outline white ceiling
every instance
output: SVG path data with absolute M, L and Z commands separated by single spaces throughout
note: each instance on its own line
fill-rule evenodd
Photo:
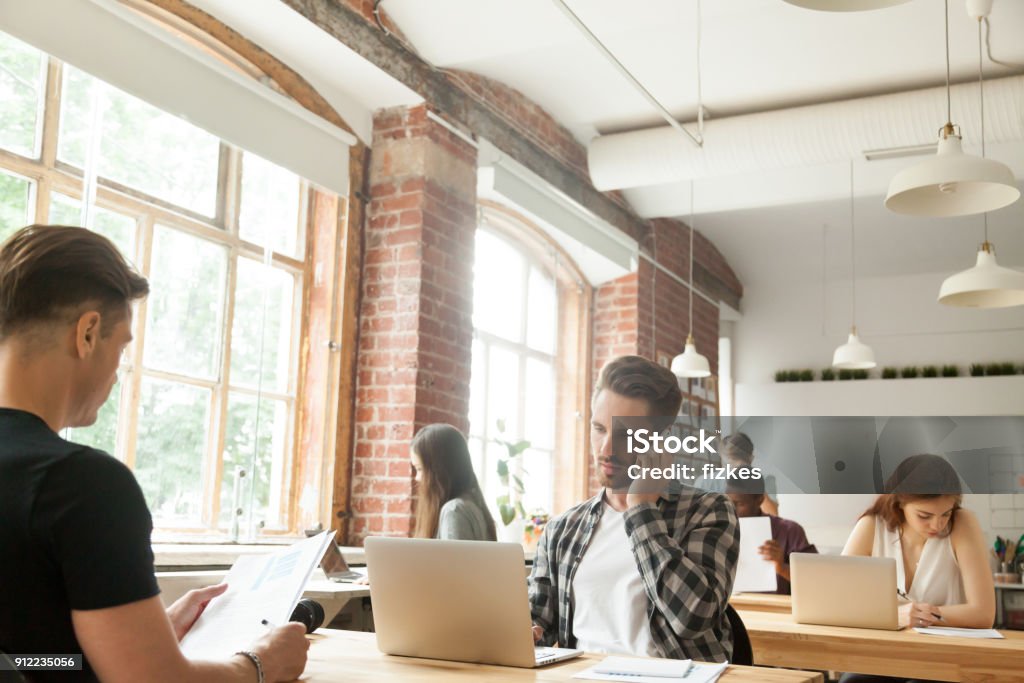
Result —
M 702 86 L 704 105 L 713 118 L 943 84 L 945 75 L 942 0 L 917 0 L 885 10 L 835 13 L 808 11 L 777 0 L 702 0 Z M 423 57 L 435 65 L 473 71 L 498 80 L 525 93 L 587 143 L 592 135 L 664 124 L 650 106 L 582 35 L 552 0 L 383 0 L 381 5 Z M 696 118 L 696 0 L 565 0 L 571 9 L 645 87 L 683 122 Z M 991 18 L 993 54 L 1002 61 L 1024 62 L 1024 1 L 996 0 Z M 975 77 L 977 67 L 976 23 L 965 14 L 963 0 L 952 0 L 949 6 L 953 81 Z M 1005 75 L 1010 70 L 988 63 L 987 76 Z
M 803 10 L 778 0 L 704 0 L 701 5 L 701 63 L 703 104 L 711 119 L 941 85 L 945 80 L 943 1 L 916 0 L 900 6 L 871 12 L 832 13 Z M 553 0 L 384 0 L 381 6 L 423 57 L 437 66 L 475 71 L 518 89 L 549 112 L 585 145 L 596 135 L 666 124 L 653 108 L 573 25 Z M 844 162 L 815 167 L 795 168 L 696 181 L 698 229 L 711 237 L 747 286 L 781 281 L 821 282 L 821 225 L 831 224 L 826 267 L 834 277 L 849 273 L 848 164 Z M 697 114 L 696 0 L 565 0 L 571 9 L 626 67 L 679 121 L 692 121 Z M 889 177 L 920 157 L 879 162 L 857 161 L 858 273 L 867 276 L 954 271 L 970 266 L 980 234 L 981 217 L 945 220 L 908 218 L 887 212 L 881 204 Z M 986 78 L 1024 71 L 1024 1 L 996 0 L 990 20 L 993 57 L 1023 65 L 1016 70 L 985 61 Z M 966 15 L 963 0 L 950 1 L 951 80 L 970 81 L 977 74 L 977 23 Z M 1024 265 L 1024 201 L 990 217 L 1000 260 L 1005 264 Z M 678 196 L 688 189 L 682 184 L 626 190 L 625 195 L 643 215 L 678 215 Z M 988 154 L 1012 165 L 1019 179 L 1024 171 L 1024 140 L 989 146 Z
M 800 9 L 779 0 L 702 0 L 702 87 L 705 109 L 716 118 L 940 85 L 945 77 L 942 0 L 917 0 L 892 8 L 868 12 L 823 13 Z M 433 65 L 476 72 L 516 88 L 545 109 L 585 145 L 596 135 L 665 124 L 649 103 L 591 45 L 552 0 L 383 0 L 381 7 L 421 55 Z M 832 224 L 827 269 L 848 273 L 848 163 L 839 160 L 832 165 L 739 175 L 730 183 L 696 181 L 698 228 L 716 243 L 747 286 L 782 280 L 821 282 L 821 224 Z M 271 51 L 309 79 L 365 137 L 372 109 L 422 101 L 418 96 L 276 0 L 191 0 Z M 629 70 L 681 121 L 693 120 L 696 110 L 696 0 L 565 0 L 568 5 Z M 857 163 L 858 274 L 885 276 L 911 272 L 950 272 L 969 266 L 980 234 L 980 217 L 948 220 L 903 218 L 885 210 L 880 203 L 891 174 L 920 158 Z M 1018 70 L 984 62 L 987 78 L 1024 72 L 1024 0 L 994 0 L 990 48 L 997 59 L 1022 65 Z M 954 82 L 973 79 L 977 68 L 977 24 L 965 14 L 963 0 L 950 0 L 951 69 Z M 1024 266 L 1024 200 L 989 218 L 1001 263 Z M 682 191 L 680 186 L 629 189 L 624 195 L 645 215 L 659 215 L 657 206 Z M 1024 179 L 1024 140 L 989 146 L 988 154 L 1007 162 Z

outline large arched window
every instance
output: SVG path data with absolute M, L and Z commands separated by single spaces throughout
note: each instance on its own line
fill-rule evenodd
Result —
M 495 439 L 513 442 L 528 440 L 531 445 L 511 468 L 511 474 L 520 478 L 525 490 L 520 502 L 528 513 L 538 508 L 558 513 L 582 497 L 587 454 L 585 442 L 587 344 L 589 340 L 589 288 L 568 256 L 528 221 L 507 209 L 485 202 L 476 234 L 474 265 L 474 335 L 470 407 L 470 443 L 475 468 L 489 504 L 497 508 L 496 499 L 509 492 L 499 472 L 499 461 L 507 452 Z

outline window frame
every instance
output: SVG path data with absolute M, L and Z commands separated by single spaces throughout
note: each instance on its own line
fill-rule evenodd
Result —
M 549 355 L 531 348 L 525 340 L 519 343 L 473 328 L 474 341 L 482 337 L 488 352 L 491 344 L 510 349 L 525 348 L 523 356 L 553 359 L 555 396 L 554 438 L 551 451 L 552 465 L 551 480 L 552 486 L 550 514 L 557 514 L 580 502 L 587 493 L 588 462 L 590 457 L 589 435 L 593 288 L 574 261 L 558 243 L 527 217 L 512 208 L 492 200 L 479 199 L 478 229 L 487 229 L 509 242 L 522 253 L 527 264 L 523 276 L 523 288 L 527 292 L 530 266 L 537 268 L 553 279 L 556 287 L 557 317 L 554 353 Z M 487 438 L 493 436 L 493 425 L 485 424 L 484 435 L 470 434 L 472 438 L 480 439 L 486 453 Z M 526 373 L 526 362 L 520 362 L 520 382 L 523 387 Z M 526 398 L 520 391 L 518 411 L 523 416 Z M 510 439 L 519 435 L 505 435 Z
M 219 525 L 220 492 L 229 399 L 232 393 L 286 402 L 288 419 L 279 517 L 284 523 L 279 527 L 252 530 L 252 539 L 259 543 L 302 536 L 302 527 L 327 522 L 322 511 L 330 508 L 332 482 L 320 480 L 316 510 L 312 515 L 299 510 L 299 486 L 305 472 L 328 472 L 336 457 L 333 450 L 300 451 L 307 427 L 301 419 L 310 399 L 305 394 L 306 378 L 312 373 L 325 371 L 336 376 L 337 364 L 332 353 L 321 366 L 309 367 L 302 357 L 310 342 L 308 292 L 314 280 L 314 239 L 325 239 L 314 231 L 316 201 L 325 196 L 301 177 L 296 219 L 297 258 L 277 252 L 270 253 L 270 264 L 293 277 L 288 380 L 284 393 L 231 384 L 231 337 L 234 318 L 238 260 L 245 257 L 264 263 L 264 248 L 239 237 L 243 152 L 219 141 L 216 215 L 211 218 L 101 177 L 97 178 L 96 206 L 135 220 L 135 254 L 131 256 L 141 272 L 150 274 L 154 236 L 157 224 L 225 247 L 224 309 L 221 322 L 216 376 L 211 381 L 147 368 L 143 363 L 148 298 L 138 302 L 133 319 L 134 340 L 120 369 L 120 399 L 115 456 L 133 468 L 136 458 L 142 378 L 163 379 L 211 390 L 202 470 L 200 526 L 158 527 L 154 532 L 154 541 L 227 541 L 227 531 Z M 56 192 L 81 202 L 84 189 L 83 170 L 57 160 L 61 90 L 63 83 L 63 63 L 44 53 L 46 77 L 35 159 L 0 148 L 0 170 L 31 181 L 27 223 L 37 223 L 49 215 L 51 194 Z M 333 221 L 340 231 L 348 207 L 344 197 L 335 198 Z M 327 410 L 318 428 L 328 434 L 335 431 L 339 410 Z M 332 259 L 324 276 L 333 282 L 339 278 L 341 259 Z M 332 329 L 338 293 L 334 291 L 326 314 Z M 337 241 L 337 231 L 329 239 Z

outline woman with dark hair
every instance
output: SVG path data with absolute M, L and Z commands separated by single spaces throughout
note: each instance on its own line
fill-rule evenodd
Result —
M 974 514 L 961 507 L 962 496 L 959 477 L 953 467 L 942 457 L 928 453 L 910 457 L 901 462 L 885 485 L 885 491 L 861 517 L 847 542 L 842 554 L 895 558 L 897 567 L 897 590 L 909 602 L 901 608 L 903 621 L 913 627 L 934 625 L 973 628 L 990 628 L 995 616 L 994 588 L 983 532 Z
M 411 441 L 410 457 L 415 473 L 419 496 L 413 537 L 455 540 L 496 540 L 495 523 L 486 505 L 473 468 L 466 439 L 455 427 L 447 424 L 431 424 L 421 429 Z

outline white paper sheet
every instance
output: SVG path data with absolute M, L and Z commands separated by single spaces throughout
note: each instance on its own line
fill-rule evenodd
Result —
M 588 668 L 573 675 L 573 679 L 607 681 L 614 681 L 636 683 L 670 683 L 675 680 L 684 683 L 714 683 L 728 667 L 728 663 L 714 664 L 695 662 L 683 678 L 667 678 L 663 676 L 612 674 L 603 674 L 596 671 L 601 665 Z
M 608 656 L 592 669 L 595 673 L 615 675 L 634 676 L 649 676 L 682 679 L 692 666 L 692 660 L 660 659 L 648 659 L 632 657 L 614 656 Z
M 949 636 L 961 637 L 979 639 L 1002 639 L 1005 637 L 995 629 L 978 629 L 947 627 L 915 627 L 913 630 L 919 633 L 930 635 Z
M 234 564 L 225 579 L 229 589 L 211 602 L 181 643 L 182 650 L 189 659 L 220 659 L 247 648 L 269 628 L 261 623 L 264 619 L 276 626 L 286 622 L 294 609 L 311 574 L 323 555 L 327 544 L 332 539 L 330 530 L 267 555 L 242 555 Z
M 732 593 L 775 591 L 777 586 L 774 564 L 764 559 L 757 550 L 760 546 L 772 538 L 769 516 L 740 518 L 740 548 L 737 569 Z

